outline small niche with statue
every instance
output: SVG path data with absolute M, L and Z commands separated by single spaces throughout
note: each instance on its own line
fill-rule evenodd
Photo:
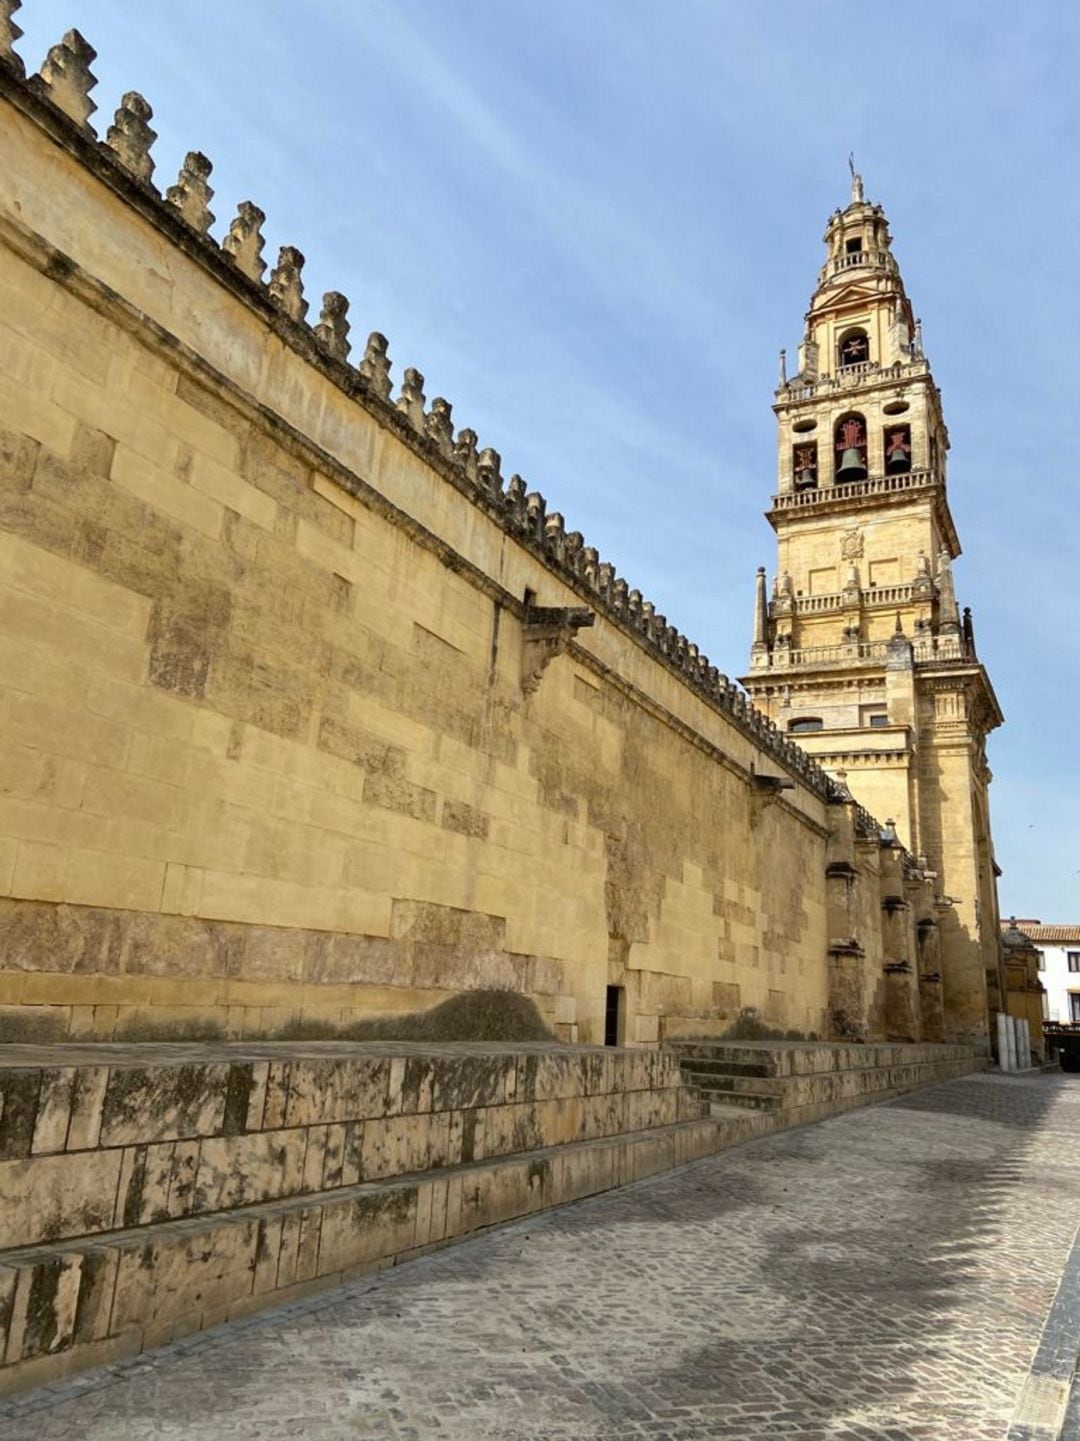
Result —
M 818 449 L 816 441 L 804 441 L 793 445 L 793 467 L 794 487 L 797 492 L 816 488 L 818 484 Z
M 910 426 L 906 424 L 898 424 L 887 427 L 884 432 L 884 461 L 886 474 L 894 474 L 912 471 L 912 447 Z

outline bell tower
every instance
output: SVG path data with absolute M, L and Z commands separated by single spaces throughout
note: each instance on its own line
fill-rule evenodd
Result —
M 778 480 L 767 516 L 777 535 L 777 564 L 770 595 L 764 571 L 758 571 L 750 674 L 743 681 L 754 703 L 828 770 L 844 773 L 853 797 L 875 815 L 892 819 L 901 842 L 937 876 L 935 959 L 949 1039 L 982 1039 L 1000 990 L 996 873 L 990 831 L 985 738 L 1003 719 L 988 676 L 977 656 L 970 610 L 958 610 L 952 570 L 961 549 L 946 494 L 948 435 L 922 337 L 895 258 L 884 211 L 864 198 L 862 180 L 852 167 L 851 203 L 831 216 L 825 231 L 826 258 L 806 318 L 796 374 L 787 376 L 784 353 L 773 407 L 778 421 Z

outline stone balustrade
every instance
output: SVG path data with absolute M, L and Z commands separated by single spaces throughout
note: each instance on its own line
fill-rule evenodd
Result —
M 928 470 L 920 470 L 891 475 L 871 476 L 862 481 L 828 484 L 796 491 L 776 493 L 772 498 L 773 509 L 778 511 L 808 508 L 821 505 L 879 495 L 925 489 L 939 483 L 934 473 Z

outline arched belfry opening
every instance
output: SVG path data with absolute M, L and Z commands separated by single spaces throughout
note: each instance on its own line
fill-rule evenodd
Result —
M 837 343 L 837 365 L 840 370 L 868 363 L 870 359 L 870 346 L 868 334 L 862 327 L 851 327 L 840 334 Z
M 848 483 L 862 480 L 867 477 L 867 431 L 864 417 L 856 412 L 840 418 L 836 424 L 834 435 L 835 465 L 835 478 L 838 483 Z
M 884 452 L 886 473 L 893 474 L 910 472 L 912 468 L 912 454 L 911 427 L 906 424 L 898 424 L 886 428 L 884 434 Z
M 817 441 L 798 440 L 793 447 L 793 468 L 794 486 L 797 491 L 815 489 L 818 483 Z

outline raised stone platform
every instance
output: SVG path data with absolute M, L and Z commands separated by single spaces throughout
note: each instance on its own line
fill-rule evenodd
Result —
M 226 1044 L 10 1046 L 0 1059 L 0 1391 L 38 1384 L 327 1285 L 405 1260 L 495 1224 L 622 1185 L 774 1130 L 982 1066 L 984 1058 L 961 1048 L 747 1046 L 683 1042 L 676 1053 L 560 1047 L 251 1042 Z M 736 1064 L 774 1067 L 754 1081 L 792 1081 L 794 1105 L 745 1110 L 741 1088 L 687 1085 L 679 1063 L 731 1059 Z
M 854 1107 L 887 1099 L 923 1085 L 948 1080 L 988 1064 L 988 1057 L 966 1045 L 887 1043 L 854 1044 L 778 1041 L 716 1041 L 704 1039 L 672 1041 L 668 1047 L 680 1060 L 684 1081 L 706 1100 L 775 1114 L 784 1126 L 806 1124 Z

